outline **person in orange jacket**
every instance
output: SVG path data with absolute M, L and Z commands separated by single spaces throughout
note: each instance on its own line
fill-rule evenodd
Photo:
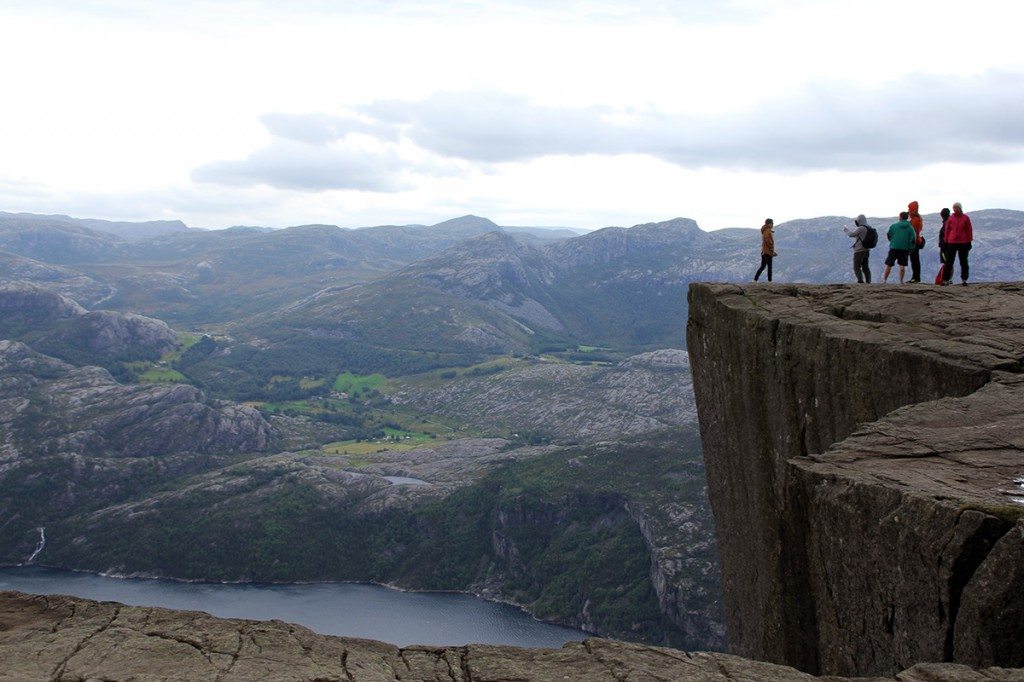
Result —
M 923 224 L 923 220 L 919 212 L 919 205 L 917 201 L 911 201 L 908 205 L 909 221 L 916 234 L 916 240 L 914 249 L 910 253 L 911 276 L 910 283 L 920 283 L 921 269 L 920 257 L 919 250 L 924 247 L 925 240 L 922 234 Z
M 773 231 L 774 226 L 773 219 L 767 218 L 761 229 L 762 240 L 761 253 L 761 264 L 754 277 L 754 282 L 758 281 L 761 274 L 767 267 L 767 281 L 772 282 L 772 264 L 773 258 L 778 255 L 775 250 L 774 234 Z

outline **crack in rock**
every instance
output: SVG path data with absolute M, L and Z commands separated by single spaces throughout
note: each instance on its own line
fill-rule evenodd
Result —
M 91 639 L 107 630 L 118 616 L 120 612 L 120 606 L 115 606 L 113 613 L 107 621 L 91 633 L 78 642 L 71 653 L 59 662 L 51 674 L 52 679 L 59 680 L 62 676 L 68 664 L 73 657 L 78 654 Z M 74 615 L 74 608 L 72 615 Z

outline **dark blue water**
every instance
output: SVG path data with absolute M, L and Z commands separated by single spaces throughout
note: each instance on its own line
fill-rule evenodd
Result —
M 581 631 L 539 622 L 518 609 L 461 594 L 445 593 L 403 592 L 373 585 L 332 583 L 300 585 L 233 585 L 177 582 L 164 580 L 106 578 L 98 575 L 32 567 L 0 568 L 0 590 L 14 590 L 36 594 L 62 594 L 134 605 L 205 611 L 216 616 L 262 620 L 275 619 L 301 624 L 319 633 L 380 640 L 400 646 L 414 644 L 437 645 L 459 645 L 471 643 L 502 644 L 524 647 L 560 647 L 568 641 L 580 640 L 586 635 Z

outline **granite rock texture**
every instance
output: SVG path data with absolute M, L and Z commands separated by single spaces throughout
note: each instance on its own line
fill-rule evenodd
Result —
M 723 567 L 727 629 L 732 653 L 794 666 L 809 672 L 846 675 L 893 674 L 919 662 L 954 662 L 977 666 L 1024 666 L 1024 284 L 995 284 L 967 287 L 759 285 L 692 285 L 688 336 L 709 484 Z
M 798 682 L 815 678 L 791 668 L 746 660 L 726 654 L 692 653 L 598 639 L 569 643 L 561 649 L 526 649 L 481 645 L 454 647 L 413 646 L 400 649 L 380 642 L 319 635 L 305 628 L 279 621 L 254 621 L 219 619 L 204 613 L 138 607 L 59 596 L 36 596 L 0 591 L 0 680 L 34 681 L 39 680 L 198 680 L 221 681 L 244 680 L 370 682 L 412 681 L 433 682 L 669 682 L 711 682 L 773 680 Z M 975 681 L 1024 682 L 1024 671 L 999 669 L 976 671 L 965 666 L 918 666 L 899 675 L 902 682 Z

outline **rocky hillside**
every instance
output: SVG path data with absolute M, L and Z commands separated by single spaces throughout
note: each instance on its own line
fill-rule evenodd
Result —
M 11 457 L 13 472 L 0 482 L 15 494 L 7 511 L 13 518 L 5 561 L 24 561 L 36 547 L 43 526 L 47 544 L 34 560 L 44 564 L 116 574 L 241 581 L 349 580 L 388 583 L 416 589 L 462 590 L 520 604 L 538 617 L 629 639 L 706 649 L 723 647 L 717 564 L 699 447 L 693 430 L 645 440 L 586 448 L 520 447 L 502 439 L 461 439 L 426 447 L 352 457 L 323 451 L 288 452 L 238 459 L 188 457 L 183 454 L 128 459 L 123 467 L 114 458 L 53 456 L 32 461 Z M 46 463 L 49 482 L 60 481 L 77 497 L 49 504 L 29 482 Z M 72 461 L 84 472 L 59 467 Z
M 332 291 L 325 291 L 277 311 L 270 311 L 247 326 L 262 335 L 283 325 L 294 333 L 360 341 L 392 348 L 498 353 L 530 349 L 535 327 L 560 331 L 562 325 L 550 310 L 552 306 L 550 267 L 540 252 L 498 231 L 468 241 L 368 284 Z
M 393 403 L 443 415 L 482 429 L 502 428 L 558 441 L 596 442 L 632 437 L 694 422 L 696 418 L 687 353 L 683 351 L 667 349 L 632 356 L 612 366 L 592 365 L 531 359 L 494 366 L 490 370 L 450 372 L 453 378 L 425 381 L 420 376 L 397 380 L 389 397 Z
M 117 383 L 106 370 L 95 367 L 76 367 L 37 353 L 19 342 L 0 341 L 0 369 L 3 373 L 0 397 L 10 409 L 3 410 L 3 444 L 23 452 L 44 452 L 48 454 L 87 452 L 92 455 L 102 454 L 128 456 L 135 454 L 158 455 L 176 451 L 211 452 L 243 452 L 264 450 L 268 444 L 271 429 L 259 412 L 249 407 L 213 404 L 196 387 L 179 384 L 126 385 Z
M 74 301 L 51 290 L 28 283 L 17 282 L 0 285 L 0 336 L 8 337 L 27 332 L 46 330 L 59 323 L 85 314 L 87 310 Z
M 163 321 L 130 313 L 107 311 L 88 312 L 76 302 L 49 289 L 21 282 L 0 284 L 0 337 L 25 341 L 37 350 L 79 365 L 93 364 L 119 370 L 121 362 L 144 359 L 153 360 L 178 346 L 178 335 Z
M 369 341 L 385 347 L 426 350 L 457 349 L 466 352 L 525 352 L 583 344 L 637 347 L 679 344 L 685 313 L 685 284 L 689 281 L 677 264 L 692 256 L 694 244 L 711 239 L 690 221 L 673 221 L 661 224 L 604 230 L 554 244 L 531 246 L 499 232 L 476 237 L 363 286 L 324 292 L 242 325 L 242 329 L 262 336 L 273 325 L 285 325 L 295 332 Z
M 189 230 L 179 223 L 113 223 L 26 214 L 0 214 L 0 279 L 30 278 L 34 281 L 62 287 L 60 292 L 102 303 L 108 308 L 148 314 L 176 322 L 195 323 L 223 322 L 298 300 L 328 286 L 343 286 L 377 277 L 464 240 L 500 228 L 487 219 L 467 216 L 435 225 L 383 226 L 352 230 L 326 225 L 307 225 L 278 230 L 240 227 L 223 230 Z M 32 263 L 71 266 L 92 286 L 86 288 L 82 282 Z
M 226 454 L 266 450 L 272 434 L 270 426 L 255 409 L 211 402 L 196 388 L 184 385 L 126 385 L 116 382 L 106 370 L 96 367 L 77 367 L 38 353 L 21 343 L 0 340 L 0 485 L 5 491 L 0 507 L 4 521 L 0 528 L 0 561 L 17 562 L 25 556 L 24 550 L 34 544 L 38 528 L 81 510 L 98 508 L 129 496 L 148 486 L 217 465 Z
M 944 288 L 694 285 L 688 334 L 712 502 L 721 549 L 727 625 L 731 651 L 829 674 L 887 675 L 923 660 L 1012 667 L 1024 665 L 1024 492 L 1022 485 L 1024 314 L 1024 288 L 1019 283 Z

